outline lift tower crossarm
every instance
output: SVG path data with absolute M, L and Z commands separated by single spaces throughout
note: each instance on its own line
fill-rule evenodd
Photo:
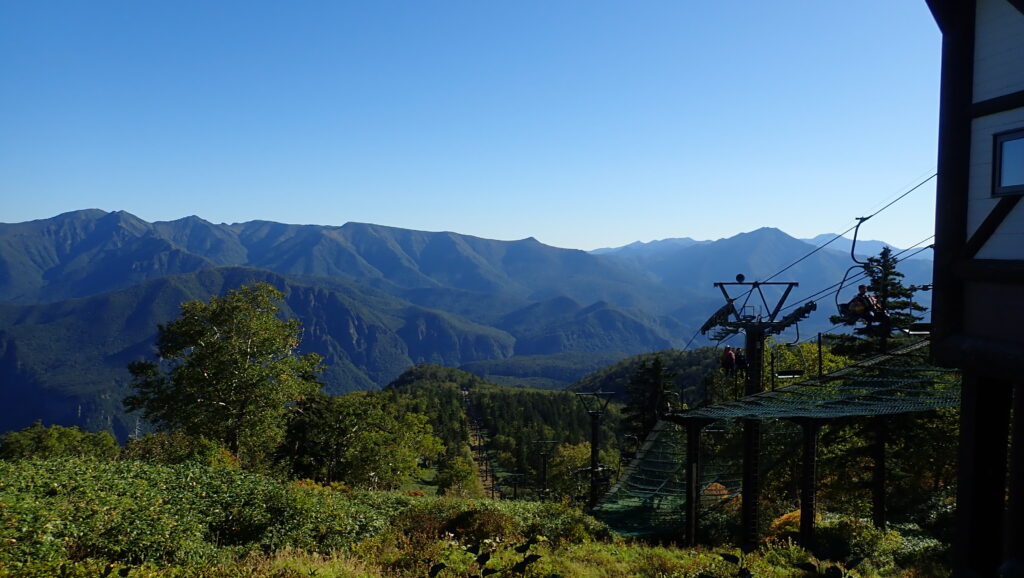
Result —
M 756 290 L 766 310 L 772 309 L 767 321 L 770 322 L 774 321 L 791 292 L 799 284 L 796 282 L 755 282 L 749 283 L 738 281 L 736 282 L 717 282 L 713 285 L 719 288 L 728 302 L 731 303 L 737 299 L 730 296 L 727 289 L 728 286 L 745 286 L 751 288 L 743 304 L 745 306 L 752 293 Z M 776 304 L 774 308 L 768 305 L 767 300 L 761 288 L 765 286 L 785 286 L 783 294 Z M 738 310 L 734 309 L 734 313 L 736 317 L 736 321 L 741 321 Z

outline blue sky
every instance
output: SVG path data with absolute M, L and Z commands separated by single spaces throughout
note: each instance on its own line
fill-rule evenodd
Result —
M 303 224 L 337 225 L 351 221 L 510 240 L 532 236 L 552 246 L 589 249 L 674 237 L 716 239 L 770 225 L 800 238 L 844 230 L 929 176 L 935 168 L 941 38 L 924 0 L 798 1 L 425 1 L 97 1 L 0 0 L 0 222 L 21 222 L 83 208 L 125 210 L 151 222 L 195 215 L 219 224 L 260 219 Z M 935 188 L 930 182 L 866 223 L 860 235 L 908 247 L 932 235 Z

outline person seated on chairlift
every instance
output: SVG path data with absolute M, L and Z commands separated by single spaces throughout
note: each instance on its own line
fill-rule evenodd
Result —
M 875 297 L 867 292 L 868 287 L 865 285 L 859 285 L 858 290 L 858 294 L 848 303 L 847 308 L 850 314 L 856 318 L 863 319 L 867 324 L 888 320 L 888 316 Z

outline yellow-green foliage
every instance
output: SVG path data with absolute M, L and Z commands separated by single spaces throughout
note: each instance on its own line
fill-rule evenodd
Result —
M 734 548 L 690 549 L 632 543 L 614 537 L 606 526 L 579 511 L 557 503 L 420 497 L 400 492 L 355 491 L 312 483 L 284 483 L 236 469 L 207 466 L 192 462 L 167 467 L 135 461 L 106 462 L 72 459 L 41 461 L 0 462 L 0 577 L 99 576 L 221 577 L 376 576 L 423 577 L 434 567 L 439 578 L 479 575 L 485 570 L 529 576 L 733 576 L 745 569 L 755 576 L 807 576 L 808 568 L 851 576 L 943 575 L 938 543 L 915 537 L 906 530 L 882 532 L 857 519 L 824 520 L 818 532 L 824 546 L 831 549 L 830 560 L 817 559 L 789 541 L 770 541 L 749 555 Z M 842 566 L 861 556 L 867 557 L 853 571 Z
M 76 427 L 66 427 L 58 425 L 44 426 L 39 420 L 31 426 L 19 431 L 9 432 L 0 436 L 0 459 L 11 460 L 31 458 L 43 459 L 67 457 L 110 459 L 118 454 L 118 446 L 112 435 L 106 431 L 95 433 L 86 432 Z
M 220 444 L 200 436 L 192 436 L 182 432 L 165 433 L 159 432 L 136 439 L 130 440 L 120 452 L 119 458 L 123 460 L 135 460 L 167 465 L 180 464 L 194 461 L 206 465 L 237 468 L 241 465 L 238 459 Z

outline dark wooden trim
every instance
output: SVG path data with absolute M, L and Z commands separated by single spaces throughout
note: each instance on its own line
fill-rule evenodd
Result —
M 971 113 L 972 119 L 1008 111 L 1024 107 L 1024 90 L 1012 93 L 1003 95 L 982 101 L 973 103 L 971 107 Z M 1024 0 L 1020 1 L 1024 4 Z
M 955 263 L 954 272 L 962 281 L 1006 284 L 1024 284 L 1024 260 L 973 259 L 964 259 Z
M 967 257 L 974 257 L 978 252 L 991 237 L 1020 200 L 1021 196 L 1008 196 L 1000 199 L 996 206 L 988 215 L 983 222 L 967 242 L 964 247 L 963 254 Z
M 1019 380 L 1021 376 L 1020 368 L 1024 365 L 1024 346 L 1001 340 L 957 334 L 942 341 L 933 342 L 933 352 L 943 366 L 959 368 L 963 371 L 999 379 Z
M 959 466 L 960 475 L 958 481 L 953 576 L 996 576 L 1003 557 L 1006 483 L 1007 479 L 1007 446 L 1012 390 L 1008 382 L 965 373 L 961 403 Z
M 940 30 L 944 32 L 948 23 L 951 18 L 949 15 L 951 2 L 940 0 L 925 0 Z
M 954 265 L 963 254 L 964 241 L 967 237 L 967 215 L 973 92 L 974 35 L 976 4 L 974 0 L 929 0 L 929 5 L 943 30 L 938 157 L 937 162 L 935 242 L 933 281 L 934 289 L 932 305 L 933 338 L 937 339 L 959 333 L 963 326 L 963 284 L 954 271 Z

